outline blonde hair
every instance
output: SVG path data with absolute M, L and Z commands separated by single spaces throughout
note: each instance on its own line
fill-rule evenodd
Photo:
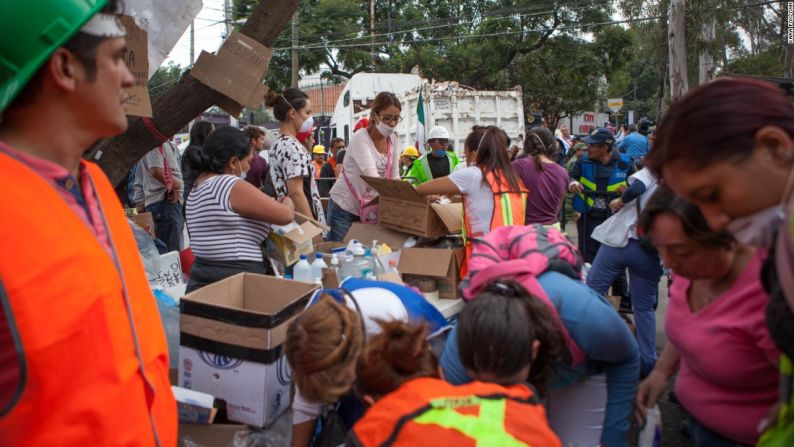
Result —
M 357 312 L 339 303 L 329 296 L 323 295 L 319 300 L 291 322 L 288 328 L 285 346 L 286 355 L 292 370 L 293 379 L 303 396 L 310 401 L 325 403 L 334 403 L 351 388 L 351 384 L 346 381 L 347 373 L 353 366 L 363 347 L 363 331 L 361 319 Z

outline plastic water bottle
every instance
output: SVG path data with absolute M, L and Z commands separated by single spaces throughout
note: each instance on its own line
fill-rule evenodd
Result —
M 370 275 L 374 275 L 374 265 L 373 258 L 369 249 L 365 249 L 363 257 L 361 256 L 356 264 L 359 270 L 360 274 L 360 278 L 368 279 Z
M 294 280 L 307 283 L 314 283 L 312 276 L 312 269 L 310 264 L 307 259 L 307 255 L 300 255 L 300 261 L 294 266 L 293 272 Z
M 330 263 L 330 267 L 334 272 L 338 280 L 340 283 L 343 278 L 340 278 L 340 262 L 338 257 L 336 253 L 333 253 L 331 259 Z
M 650 408 L 648 408 L 646 414 L 645 423 L 639 435 L 638 447 L 659 447 L 662 430 L 662 422 L 660 410 L 657 404 Z
M 356 244 L 352 251 L 353 257 L 352 261 L 352 265 L 350 269 L 350 275 L 359 278 L 363 278 L 366 270 L 366 262 L 364 258 L 366 252 L 362 244 Z M 361 272 L 363 268 L 365 271 Z
M 315 260 L 311 264 L 311 269 L 313 281 L 317 284 L 322 284 L 323 270 L 324 269 L 329 267 L 325 262 L 322 254 L 318 253 L 315 256 Z

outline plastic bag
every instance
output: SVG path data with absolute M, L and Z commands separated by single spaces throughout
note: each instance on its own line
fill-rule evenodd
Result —
M 148 279 L 156 278 L 160 268 L 160 254 L 150 234 L 148 233 L 131 220 L 127 220 L 133 232 L 138 249 L 143 261 L 146 273 Z
M 654 405 L 652 408 L 648 408 L 646 414 L 645 423 L 639 435 L 638 447 L 659 447 L 661 444 L 662 422 L 661 413 L 658 405 Z
M 169 355 L 169 368 L 173 369 L 177 369 L 179 364 L 179 355 L 180 325 L 179 321 L 180 313 L 178 300 L 171 296 L 157 286 L 153 291 L 157 304 L 161 319 L 167 339 Z

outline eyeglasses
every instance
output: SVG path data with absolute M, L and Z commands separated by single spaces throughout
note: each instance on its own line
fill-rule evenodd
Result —
M 384 122 L 389 123 L 398 123 L 402 121 L 402 117 L 399 115 L 391 116 L 393 115 L 378 115 L 380 119 Z

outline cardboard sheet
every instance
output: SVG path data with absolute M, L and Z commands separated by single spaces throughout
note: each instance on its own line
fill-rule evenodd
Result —
M 124 59 L 132 74 L 135 79 L 135 86 L 125 89 L 125 101 L 128 115 L 147 117 L 152 117 L 152 107 L 147 85 L 149 68 L 148 53 L 148 36 L 146 31 L 137 25 L 132 17 L 126 16 L 121 16 L 121 21 L 127 32 L 127 50 L 124 55 Z
M 258 108 L 268 88 L 261 81 L 267 70 L 272 55 L 272 51 L 253 39 L 235 31 L 229 35 L 215 55 L 203 51 L 189 73 L 204 84 L 228 97 L 239 105 Z

